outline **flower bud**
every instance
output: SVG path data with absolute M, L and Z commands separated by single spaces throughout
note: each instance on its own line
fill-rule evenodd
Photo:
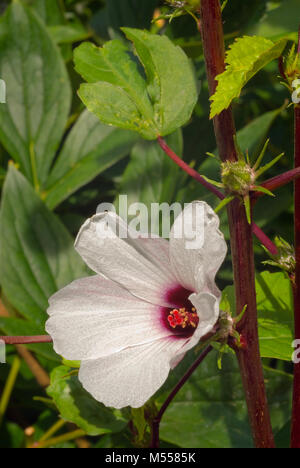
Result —
M 222 163 L 221 170 L 222 181 L 225 187 L 229 192 L 241 195 L 247 194 L 255 182 L 255 171 L 244 161 L 241 160 L 233 162 L 227 161 Z
M 295 48 L 295 44 L 291 49 L 286 59 L 284 66 L 284 72 L 289 85 L 292 86 L 294 81 L 295 80 L 300 78 L 300 58 L 298 53 L 296 53 Z
M 199 8 L 199 0 L 167 0 L 173 7 L 180 8 L 188 8 L 194 10 L 198 10 Z
M 277 267 L 286 272 L 292 277 L 294 276 L 296 264 L 294 247 L 287 242 L 279 236 L 275 238 L 275 244 L 278 250 L 278 254 L 272 255 L 268 252 L 271 259 L 262 263 L 270 265 Z

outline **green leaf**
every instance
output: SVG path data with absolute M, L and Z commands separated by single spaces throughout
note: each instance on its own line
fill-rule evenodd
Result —
M 148 93 L 153 104 L 155 121 L 158 127 L 159 134 L 163 136 L 171 133 L 186 123 L 190 118 L 194 107 L 198 98 L 198 94 L 195 73 L 191 62 L 180 47 L 176 46 L 165 36 L 153 35 L 137 29 L 123 28 L 127 38 L 134 43 L 136 53 L 143 65 L 147 76 L 147 87 Z
M 291 430 L 291 420 L 289 420 L 275 435 L 275 442 L 276 448 L 290 448 Z
M 266 271 L 256 275 L 257 303 L 260 317 L 276 320 L 281 323 L 290 324 L 293 322 L 293 300 L 291 283 L 287 275 L 282 272 L 271 273 Z
M 217 354 L 214 350 L 206 358 L 180 391 L 166 412 L 161 423 L 160 434 L 161 439 L 169 443 L 175 444 L 183 448 L 233 448 L 240 447 L 247 448 L 252 447 L 252 438 L 249 426 L 245 398 L 241 378 L 235 357 L 230 354 L 223 355 L 222 366 L 222 371 L 217 370 Z M 292 376 L 272 370 L 266 368 L 265 375 L 272 422 L 275 431 L 279 430 L 288 421 L 291 404 L 291 398 Z M 192 351 L 184 360 L 171 374 L 166 384 L 161 391 L 158 398 L 158 403 L 162 404 L 170 390 L 183 374 L 188 365 L 196 358 Z
M 137 439 L 138 441 L 142 441 L 144 437 L 147 428 L 147 424 L 148 424 L 145 418 L 145 407 L 142 407 L 138 408 L 131 408 L 131 412 L 132 422 L 137 432 Z
M 78 22 L 73 23 L 50 26 L 48 28 L 50 35 L 56 44 L 65 44 L 77 42 L 86 39 L 90 36 L 90 33 L 86 30 L 82 24 Z
M 281 359 L 287 361 L 291 361 L 293 352 L 292 343 L 294 334 L 293 331 L 293 303 L 291 286 L 289 278 L 283 272 L 271 273 L 266 271 L 256 275 L 256 286 L 259 334 L 260 352 L 262 357 Z M 231 310 L 235 311 L 234 289 L 232 285 L 224 289 L 223 296 L 226 295 L 230 302 Z
M 282 222 L 275 219 L 280 216 L 284 216 L 288 208 L 293 206 L 293 195 L 292 191 L 288 185 L 280 189 L 280 196 L 272 197 L 262 197 L 258 202 L 255 208 L 255 216 L 257 224 L 262 228 L 269 229 L 267 228 L 275 222 L 275 226 L 279 227 L 278 226 L 278 222 L 280 223 Z M 281 228 L 289 228 L 288 223 L 283 222 Z M 280 232 L 285 235 L 285 231 L 278 231 L 276 227 L 275 231 Z
M 236 40 L 231 46 L 226 55 L 226 71 L 216 77 L 218 84 L 215 94 L 209 99 L 212 100 L 210 118 L 211 118 L 228 108 L 234 98 L 239 97 L 242 89 L 251 78 L 260 70 L 265 67 L 268 63 L 277 58 L 281 55 L 285 47 L 287 40 L 283 39 L 275 43 L 262 37 L 254 36 L 245 36 Z
M 94 436 L 107 433 L 113 433 L 120 432 L 126 426 L 127 422 L 122 416 L 121 412 L 116 410 L 111 410 L 107 408 L 102 404 L 96 401 L 89 393 L 84 390 L 77 377 L 68 375 L 70 369 L 65 366 L 59 366 L 52 371 L 51 376 L 51 383 L 47 390 L 48 395 L 52 397 L 63 419 L 72 422 L 85 431 L 89 435 Z
M 275 120 L 280 114 L 282 111 L 282 107 L 279 108 L 272 111 L 267 112 L 254 119 L 247 125 L 241 129 L 237 133 L 237 138 L 238 144 L 242 152 L 245 154 L 248 149 L 251 161 L 254 162 L 258 156 L 263 146 L 268 135 L 270 129 Z
M 24 438 L 25 438 L 24 429 L 16 424 L 11 422 L 5 422 L 4 426 L 2 428 L 1 426 L 0 437 L 0 448 L 23 448 Z
M 138 138 L 138 134 L 125 130 L 112 128 L 101 123 L 94 115 L 87 111 L 84 111 L 70 132 L 48 178 L 46 187 L 43 197 L 48 207 L 53 209 L 76 190 L 89 182 L 102 172 L 126 156 Z
M 83 40 L 89 37 L 90 35 L 89 31 L 82 25 L 78 18 L 72 16 L 71 19 L 65 17 L 60 0 L 26 0 L 30 6 L 38 15 L 43 21 L 47 27 L 47 29 L 55 43 L 60 44 L 65 44 Z
M 291 346 L 293 339 L 293 333 L 289 324 L 282 324 L 274 320 L 259 318 L 258 325 L 259 323 L 259 335 L 260 349 L 262 357 L 266 357 L 279 359 L 287 361 L 291 361 L 292 357 L 292 354 L 294 350 Z
M 76 49 L 74 54 L 75 68 L 85 80 L 91 83 L 105 82 L 122 88 L 128 96 L 135 104 L 140 113 L 148 119 L 153 119 L 153 112 L 150 100 L 147 94 L 146 83 L 139 71 L 138 64 L 134 61 L 130 64 L 129 60 L 130 52 L 129 46 L 118 40 L 114 40 L 107 43 L 101 48 L 97 47 L 91 43 L 84 43 Z
M 289 278 L 283 272 L 271 273 L 267 271 L 256 276 L 257 299 L 259 322 L 259 330 L 260 348 L 262 356 L 291 361 L 293 351 L 292 344 L 294 334 L 293 331 L 293 307 L 292 290 Z
M 167 37 L 151 34 L 147 32 L 129 28 L 122 28 L 128 39 L 134 43 L 136 53 L 144 68 L 146 75 L 146 80 L 138 63 L 133 58 L 127 45 L 118 40 L 109 41 L 100 49 L 89 43 L 80 45 L 75 51 L 74 57 L 76 69 L 89 83 L 81 85 L 79 92 L 80 97 L 89 110 L 96 114 L 104 123 L 136 131 L 146 139 L 156 139 L 158 135 L 165 135 L 170 134 L 189 120 L 197 100 L 197 88 L 194 72 L 191 63 L 182 50 L 174 45 Z
M 73 247 L 73 240 L 57 216 L 50 212 L 34 191 L 29 182 L 11 165 L 3 189 L 0 217 L 0 278 L 3 291 L 13 306 L 25 317 L 40 325 L 44 323 L 49 296 L 76 278 L 87 275 L 85 266 Z
M 2 187 L 4 181 L 6 176 L 6 172 L 1 166 L 0 169 L 0 187 Z
M 150 27 L 153 14 L 155 8 L 158 4 L 158 0 L 148 0 L 144 1 L 138 0 L 110 0 L 107 4 L 109 22 L 110 26 L 116 30 L 124 26 L 133 27 L 146 28 Z
M 64 16 L 62 11 L 60 7 L 60 0 L 25 0 L 28 5 L 33 9 L 44 22 L 46 25 L 51 26 L 64 23 Z
M 82 84 L 79 91 L 79 96 L 88 109 L 88 110 L 92 112 L 104 123 L 109 125 L 139 132 L 145 139 L 153 139 L 157 137 L 157 134 L 152 126 L 151 120 L 142 120 L 142 117 L 138 109 L 135 104 L 124 90 L 109 83 L 101 82 L 88 84 Z
M 120 28 L 125 26 L 132 27 L 137 27 L 143 29 L 150 29 L 154 11 L 158 4 L 158 0 L 109 0 L 104 8 L 102 7 L 92 18 L 91 25 L 95 30 L 98 36 L 105 39 L 113 39 L 123 37 Z
M 251 28 L 251 33 L 271 38 L 277 38 L 289 35 L 292 40 L 293 36 L 293 32 L 296 41 L 299 24 L 299 0 L 286 0 L 274 6 L 274 1 L 271 9 L 269 6 L 269 8 L 260 21 L 256 23 L 255 27 Z
M 54 156 L 63 134 L 70 106 L 71 92 L 68 76 L 63 62 L 59 52 L 41 21 L 30 9 L 24 7 L 18 2 L 13 2 L 2 19 L 0 25 L 0 77 L 5 80 L 7 87 L 7 104 L 0 107 L 0 141 L 17 163 L 19 163 L 22 171 L 27 177 L 38 188 L 45 182 Z

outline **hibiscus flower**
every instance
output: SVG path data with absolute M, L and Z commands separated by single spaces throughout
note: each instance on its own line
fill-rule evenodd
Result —
M 215 283 L 215 276 L 225 257 L 227 249 L 223 235 L 219 229 L 219 218 L 205 202 L 196 201 L 188 205 L 176 219 L 170 233 L 170 240 L 159 238 L 137 238 L 122 219 L 112 212 L 99 213 L 87 220 L 81 229 L 75 242 L 75 247 L 85 262 L 97 274 L 73 282 L 52 296 L 49 301 L 48 318 L 46 329 L 53 339 L 55 351 L 66 359 L 81 361 L 79 379 L 83 386 L 94 398 L 110 407 L 121 408 L 126 406 L 140 407 L 160 388 L 167 378 L 170 370 L 178 364 L 187 352 L 199 342 L 200 338 L 212 331 L 219 317 L 220 292 Z M 203 214 L 201 233 L 203 239 L 196 249 L 190 246 L 192 228 L 196 224 L 197 207 Z M 178 235 L 183 227 L 182 235 Z

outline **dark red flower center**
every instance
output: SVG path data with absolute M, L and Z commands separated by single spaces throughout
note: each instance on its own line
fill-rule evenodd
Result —
M 198 324 L 199 320 L 199 318 L 194 307 L 193 307 L 191 312 L 188 311 L 184 308 L 177 309 L 173 309 L 168 316 L 168 321 L 170 326 L 175 329 L 176 327 L 180 327 L 184 329 L 188 327 L 196 328 Z
M 198 326 L 199 320 L 196 310 L 188 299 L 192 292 L 180 286 L 166 292 L 166 300 L 175 307 L 172 308 L 162 307 L 162 320 L 165 327 L 172 331 L 175 337 L 182 338 L 190 337 Z

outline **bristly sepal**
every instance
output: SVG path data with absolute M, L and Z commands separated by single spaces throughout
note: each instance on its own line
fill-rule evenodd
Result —
M 220 211 L 223 208 L 236 197 L 240 198 L 245 207 L 246 216 L 249 224 L 251 224 L 251 194 L 257 192 L 261 192 L 272 197 L 276 196 L 271 191 L 262 186 L 257 183 L 257 179 L 261 177 L 263 173 L 270 169 L 274 165 L 282 158 L 283 154 L 280 154 L 265 165 L 261 167 L 261 164 L 265 155 L 269 141 L 268 139 L 265 143 L 261 152 L 253 166 L 251 164 L 248 152 L 244 155 L 236 143 L 235 145 L 238 153 L 238 161 L 226 161 L 221 164 L 221 174 L 222 184 L 213 181 L 209 181 L 225 189 L 227 195 L 216 208 L 216 212 Z
M 278 250 L 278 254 L 274 255 L 270 254 L 270 253 L 265 247 L 264 249 L 267 253 L 270 259 L 263 262 L 263 264 L 272 266 L 280 269 L 288 274 L 291 279 L 293 279 L 295 275 L 296 262 L 295 257 L 295 251 L 293 246 L 286 241 L 281 237 L 277 236 L 274 242 Z
M 297 51 L 295 43 L 293 45 L 286 56 L 287 57 L 282 57 L 279 63 L 279 67 L 280 73 L 284 81 L 281 81 L 281 84 L 287 88 L 291 94 L 291 99 L 292 101 L 290 105 L 299 105 L 300 101 L 300 43 Z

